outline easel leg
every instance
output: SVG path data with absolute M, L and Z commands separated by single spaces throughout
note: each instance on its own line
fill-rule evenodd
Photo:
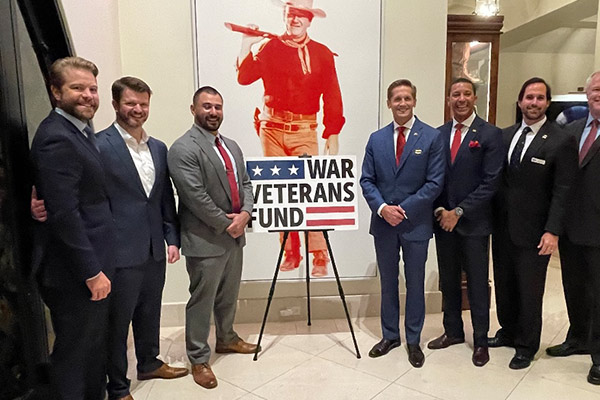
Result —
M 263 319 L 256 349 L 254 355 L 253 360 L 256 361 L 260 347 L 269 310 L 272 300 L 280 266 L 282 261 L 283 256 L 286 242 L 289 235 L 289 231 L 285 231 L 281 245 L 280 251 L 272 282 L 269 293 L 266 307 Z
M 357 343 L 349 314 L 345 297 L 334 258 L 327 231 L 323 231 L 323 234 L 326 241 L 327 247 L 330 257 L 338 288 L 339 293 L 351 333 L 356 352 L 357 358 L 361 359 L 361 357 Z
M 305 259 L 306 279 L 307 301 L 307 310 L 308 320 L 307 325 L 311 327 L 311 318 L 310 295 L 310 278 L 309 265 L 310 267 L 309 258 L 309 232 L 304 230 L 305 244 Z

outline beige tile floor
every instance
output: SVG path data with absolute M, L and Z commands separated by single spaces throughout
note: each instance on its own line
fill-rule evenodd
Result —
M 310 328 L 304 322 L 268 323 L 263 341 L 263 351 L 256 363 L 249 355 L 215 355 L 210 361 L 219 382 L 217 389 L 207 390 L 196 385 L 191 376 L 171 381 L 132 381 L 132 394 L 136 400 L 181 399 L 271 400 L 302 399 L 366 399 L 385 400 L 400 399 L 429 400 L 433 399 L 454 400 L 484 399 L 529 400 L 575 400 L 600 399 L 600 388 L 587 383 L 586 376 L 591 364 L 589 356 L 575 356 L 559 359 L 548 358 L 543 351 L 547 346 L 562 342 L 568 326 L 558 264 L 554 259 L 549 270 L 545 296 L 542 346 L 530 368 L 518 371 L 510 370 L 507 366 L 514 351 L 508 348 L 490 349 L 491 361 L 483 368 L 475 368 L 471 362 L 471 342 L 436 351 L 426 350 L 425 343 L 441 334 L 441 314 L 427 314 L 422 339 L 426 360 L 423 369 L 414 369 L 408 362 L 405 347 L 397 348 L 381 359 L 370 359 L 367 354 L 370 348 L 380 337 L 379 318 L 360 318 L 352 321 L 363 358 L 357 360 L 346 320 L 315 320 Z M 161 329 L 161 344 L 162 358 L 172 364 L 180 366 L 189 365 L 185 353 L 183 327 Z M 240 336 L 249 341 L 257 341 L 260 324 L 244 324 L 235 326 Z M 492 307 L 491 318 L 491 334 L 498 328 L 495 312 Z M 469 312 L 464 312 L 467 339 L 470 335 Z M 130 375 L 134 376 L 133 352 L 130 348 Z

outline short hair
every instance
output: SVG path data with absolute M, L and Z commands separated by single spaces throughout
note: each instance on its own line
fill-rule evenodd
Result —
M 467 83 L 471 85 L 472 89 L 474 95 L 476 95 L 476 89 L 475 85 L 470 79 L 462 77 L 461 77 L 454 79 L 449 86 L 447 95 L 449 96 L 454 85 L 460 83 Z
M 95 78 L 98 74 L 98 69 L 95 64 L 81 57 L 74 56 L 72 57 L 67 57 L 56 60 L 51 66 L 49 72 L 49 81 L 52 86 L 59 88 L 64 84 L 64 71 L 69 68 L 84 70 L 91 72 Z
M 223 102 L 223 96 L 214 88 L 210 86 L 203 86 L 196 90 L 196 91 L 193 96 L 193 103 L 191 104 L 195 104 L 197 99 L 199 95 L 205 92 L 214 95 L 219 95 L 219 96 Z
M 586 80 L 584 88 L 584 90 L 586 93 L 592 80 L 596 75 L 600 74 L 600 70 L 593 72 Z
M 113 101 L 119 102 L 125 89 L 129 89 L 134 91 L 138 93 L 148 93 L 149 97 L 152 95 L 152 91 L 149 86 L 142 80 L 138 78 L 129 76 L 124 77 L 120 78 L 113 83 L 111 89 Z
M 519 93 L 518 97 L 518 101 L 522 101 L 526 88 L 530 85 L 537 83 L 541 83 L 545 85 L 546 89 L 546 97 L 548 101 L 551 101 L 551 89 L 547 82 L 543 79 L 539 77 L 533 77 L 524 82 Z
M 416 100 L 417 90 L 416 86 L 412 84 L 411 80 L 405 79 L 400 79 L 393 82 L 388 86 L 387 93 L 387 100 L 391 100 L 392 93 L 395 88 L 401 86 L 406 86 L 411 88 L 413 98 Z

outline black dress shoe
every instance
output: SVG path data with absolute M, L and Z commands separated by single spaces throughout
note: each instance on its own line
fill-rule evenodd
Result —
M 423 366 L 425 357 L 419 345 L 420 344 L 409 344 L 407 345 L 408 351 L 408 358 L 411 365 L 416 368 L 419 368 Z
M 591 367 L 587 377 L 588 382 L 595 385 L 600 385 L 600 365 L 596 364 Z
M 429 342 L 427 346 L 430 349 L 444 349 L 452 345 L 464 343 L 464 338 L 454 338 L 450 337 L 445 334 Z
M 488 349 L 487 347 L 480 346 L 482 347 L 475 347 L 473 352 L 472 361 L 475 366 L 480 367 L 484 366 L 490 359 Z
M 589 351 L 571 343 L 565 342 L 564 343 L 546 348 L 546 354 L 552 357 L 564 357 L 569 356 L 575 354 L 589 354 Z
M 496 336 L 487 339 L 488 347 L 496 348 L 499 347 L 514 347 L 514 343 L 513 340 L 508 338 L 504 336 Z
M 530 357 L 522 355 L 515 355 L 512 359 L 509 364 L 509 368 L 512 369 L 517 370 L 526 368 L 530 366 L 532 359 Z
M 391 350 L 399 346 L 401 342 L 400 338 L 393 340 L 383 339 L 372 347 L 372 348 L 369 352 L 369 357 L 374 358 L 382 356 L 386 354 Z

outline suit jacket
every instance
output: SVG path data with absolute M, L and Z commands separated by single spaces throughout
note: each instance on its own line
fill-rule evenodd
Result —
M 600 141 L 596 139 L 578 169 L 573 181 L 573 186 L 567 210 L 566 226 L 565 228 L 569 238 L 573 243 L 584 246 L 600 247 L 600 187 L 599 183 L 600 171 Z M 575 139 L 579 145 L 587 117 L 574 121 L 565 128 Z
M 453 121 L 451 121 L 439 127 L 444 144 L 445 164 L 446 172 L 443 191 L 434 204 L 434 208 L 441 207 L 450 210 L 458 206 L 464 210 L 463 216 L 459 219 L 454 231 L 464 236 L 486 236 L 492 233 L 492 218 L 491 201 L 497 189 L 505 153 L 501 130 L 476 116 L 465 136 L 458 151 L 454 163 L 451 162 L 450 145 Z M 434 221 L 435 230 L 440 231 L 441 227 Z
M 115 232 L 104 169 L 99 153 L 94 147 L 72 123 L 52 110 L 38 128 L 31 147 L 31 156 L 35 171 L 35 183 L 39 199 L 44 199 L 48 217 L 47 223 L 37 225 L 34 259 L 41 260 L 39 266 L 34 264 L 34 272 L 38 272 L 42 285 L 54 287 L 71 287 L 85 285 L 85 280 L 103 272 L 110 278 L 114 268 L 113 250 Z
M 222 162 L 213 147 L 215 137 L 209 132 L 195 125 L 173 144 L 168 153 L 168 166 L 179 197 L 179 216 L 181 224 L 182 251 L 185 256 L 200 257 L 215 257 L 223 254 L 230 248 L 245 246 L 245 236 L 234 239 L 225 231 L 232 221 L 225 215 L 232 212 L 232 205 L 230 189 L 225 169 Z M 236 165 L 238 180 L 238 188 L 242 210 L 251 213 L 253 208 L 253 198 L 252 185 L 247 173 L 242 151 L 235 141 L 221 136 L 225 145 L 232 154 Z
M 494 231 L 507 231 L 514 243 L 519 246 L 526 247 L 537 246 L 542 235 L 546 232 L 561 236 L 564 226 L 564 219 L 570 187 L 577 171 L 578 155 L 575 139 L 553 123 L 547 120 L 538 132 L 522 158 L 521 166 L 516 170 L 508 168 L 508 155 L 504 156 L 504 167 L 498 192 L 495 199 Z M 503 130 L 505 149 L 509 148 L 512 139 L 520 127 L 519 123 Z
M 157 261 L 165 260 L 165 240 L 170 245 L 180 246 L 179 229 L 172 186 L 167 167 L 167 146 L 162 142 L 150 137 L 147 143 L 152 156 L 155 172 L 155 181 L 149 197 L 146 195 L 133 160 L 126 144 L 116 127 L 113 125 L 97 134 L 97 142 L 105 169 L 109 197 L 111 201 L 113 214 L 117 230 L 117 243 L 114 249 L 117 267 L 129 267 L 141 265 L 151 256 Z
M 445 165 L 442 138 L 439 131 L 415 118 L 414 123 L 404 149 L 398 166 L 396 166 L 394 135 L 394 127 L 392 123 L 371 134 L 366 147 L 360 182 L 364 196 L 372 212 L 370 233 L 375 236 L 380 236 L 401 233 L 405 239 L 415 241 L 426 240 L 432 237 L 432 205 L 442 190 Z M 376 213 L 382 203 L 401 206 L 406 212 L 408 218 L 394 228 Z

